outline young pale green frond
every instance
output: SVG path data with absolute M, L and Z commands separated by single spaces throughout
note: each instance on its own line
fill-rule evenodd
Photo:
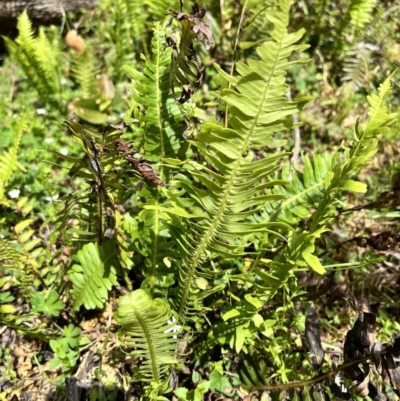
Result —
M 131 355 L 141 359 L 141 363 L 138 369 L 138 376 L 132 378 L 135 380 L 153 381 L 158 383 L 162 380 L 170 366 L 178 362 L 175 355 L 176 351 L 176 332 L 180 329 L 173 321 L 175 320 L 169 307 L 163 300 L 159 299 L 152 300 L 150 296 L 143 290 L 140 289 L 123 296 L 119 300 L 118 309 L 114 316 L 115 319 L 121 327 L 118 333 L 121 341 L 125 346 L 132 349 Z
M 13 247 L 4 239 L 0 239 L 0 266 L 14 268 L 19 268 L 25 260 L 23 254 Z
M 356 29 L 359 29 L 369 23 L 372 18 L 372 12 L 376 4 L 377 0 L 352 0 L 350 3 L 350 8 L 351 24 L 355 26 Z
M 61 86 L 60 88 L 59 57 L 57 49 L 49 42 L 44 33 L 43 29 L 40 29 L 38 37 L 34 37 L 32 25 L 30 20 L 25 10 L 18 19 L 18 26 L 19 35 L 15 42 L 5 37 L 4 39 L 8 50 L 11 56 L 19 65 L 24 71 L 30 82 L 35 88 L 43 100 L 52 104 L 57 104 L 56 95 L 60 94 Z
M 296 50 L 301 50 L 307 47 L 295 44 L 301 37 L 303 32 L 287 33 L 289 5 L 287 1 L 269 17 L 275 27 L 271 34 L 272 39 L 258 47 L 259 60 L 249 60 L 247 64 L 241 63 L 237 65 L 238 75 L 230 76 L 217 67 L 218 71 L 229 82 L 234 85 L 235 89 L 224 89 L 220 94 L 221 100 L 227 104 L 229 115 L 229 129 L 214 123 L 205 123 L 193 143 L 205 157 L 212 169 L 197 163 L 191 163 L 196 170 L 192 175 L 197 185 L 181 180 L 174 185 L 183 189 L 197 205 L 197 219 L 185 223 L 190 228 L 184 232 L 173 226 L 173 237 L 179 243 L 182 253 L 177 302 L 177 309 L 180 316 L 184 316 L 193 299 L 192 295 L 198 292 L 196 281 L 198 275 L 210 275 L 202 266 L 211 253 L 224 257 L 232 257 L 243 254 L 243 246 L 238 243 L 239 237 L 260 230 L 268 230 L 269 223 L 246 223 L 251 215 L 257 210 L 272 202 L 284 199 L 284 194 L 264 193 L 264 189 L 282 184 L 282 181 L 273 181 L 271 177 L 284 153 L 273 154 L 254 162 L 252 149 L 263 146 L 274 147 L 281 145 L 284 141 L 274 139 L 274 135 L 293 126 L 291 115 L 298 110 L 298 104 L 286 100 L 287 87 L 285 83 L 286 70 L 293 64 L 287 58 Z M 281 223 L 274 226 L 272 231 L 289 229 L 285 224 Z M 204 196 L 208 188 L 208 195 Z
M 12 243 L 3 242 L 0 246 L 0 266 L 4 266 L 9 268 L 15 270 L 14 276 L 19 282 L 23 291 L 24 296 L 28 299 L 31 295 L 36 276 L 42 284 L 45 284 L 38 269 L 40 258 L 44 251 L 41 246 L 42 240 L 36 237 L 35 231 L 31 226 L 34 219 L 26 219 L 15 225 L 13 229 L 13 235 L 15 239 Z M 2 249 L 4 243 L 4 249 Z
M 95 59 L 92 52 L 88 48 L 81 54 L 76 54 L 73 58 L 71 62 L 71 75 L 77 83 L 81 89 L 83 97 L 93 96 L 96 92 L 97 81 L 96 78 L 100 71 L 99 67 L 96 63 Z
M 117 248 L 112 240 L 104 242 L 101 246 L 94 243 L 89 243 L 83 246 L 81 250 L 77 253 L 76 258 L 79 264 L 74 264 L 68 273 L 68 279 L 72 282 L 73 286 L 71 293 L 74 304 L 74 309 L 77 310 L 82 304 L 87 309 L 102 308 L 108 297 L 108 291 L 110 291 L 113 285 L 117 284 L 116 276 L 119 265 L 117 254 Z
M 13 172 L 18 169 L 25 172 L 25 168 L 18 162 L 18 154 L 20 142 L 22 138 L 23 133 L 27 130 L 28 125 L 26 115 L 22 114 L 19 118 L 15 128 L 15 134 L 13 142 L 9 149 L 0 154 L 0 201 L 4 195 L 4 191 L 11 177 Z

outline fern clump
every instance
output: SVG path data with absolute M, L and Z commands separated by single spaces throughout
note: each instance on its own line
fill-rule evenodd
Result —
M 378 314 L 391 312 L 381 303 L 395 301 L 397 277 L 386 278 L 383 269 L 396 271 L 397 255 L 393 250 L 400 237 L 394 224 L 381 230 L 361 227 L 354 215 L 375 216 L 397 216 L 400 179 L 394 172 L 390 190 L 376 194 L 368 165 L 379 166 L 376 154 L 396 136 L 397 115 L 388 106 L 393 76 L 385 73 L 363 107 L 362 93 L 369 59 L 351 59 L 355 43 L 364 43 L 362 28 L 374 29 L 373 7 L 383 10 L 376 2 L 356 1 L 326 9 L 324 2 L 291 4 L 290 0 L 212 3 L 206 0 L 202 6 L 146 0 L 102 0 L 97 8 L 73 23 L 67 16 L 67 47 L 62 51 L 54 28 L 34 31 L 26 12 L 20 16 L 18 40 L 5 39 L 12 58 L 26 74 L 9 92 L 9 99 L 18 99 L 3 112 L 8 135 L 0 152 L 0 322 L 4 352 L 0 349 L 0 399 L 12 399 L 30 391 L 68 394 L 68 398 L 113 399 L 134 397 L 145 400 L 246 399 L 260 391 L 270 400 L 368 397 L 382 400 L 400 388 L 394 357 L 399 354 L 398 323 Z M 375 284 L 357 289 L 362 273 L 372 283 L 375 269 L 388 288 Z M 40 97 L 36 114 L 18 113 L 37 92 Z M 370 373 L 373 363 L 386 386 L 379 389 Z M 343 69 L 328 62 L 347 54 Z M 33 348 L 18 345 L 36 339 Z M 344 299 L 359 317 L 349 314 Z M 348 81 L 349 96 L 340 82 Z M 378 76 L 378 68 L 368 78 Z

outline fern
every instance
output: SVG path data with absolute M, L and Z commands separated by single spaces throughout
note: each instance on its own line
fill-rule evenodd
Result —
M 191 98 L 195 90 L 202 85 L 204 65 L 196 52 L 194 43 L 201 41 L 205 43 L 207 50 L 212 46 L 212 34 L 209 25 L 201 21 L 205 14 L 205 7 L 200 8 L 195 3 L 194 10 L 194 15 L 185 14 L 181 8 L 181 12 L 170 10 L 170 12 L 177 20 L 180 26 L 180 30 L 173 31 L 171 35 L 167 38 L 167 44 L 173 49 L 172 56 L 172 61 L 170 71 L 170 81 L 174 96 L 179 103 L 184 103 Z M 179 88 L 180 93 L 179 100 L 177 97 L 176 88 Z
M 87 309 L 102 308 L 108 297 L 108 292 L 112 286 L 117 284 L 116 277 L 118 266 L 117 250 L 113 241 L 106 241 L 102 246 L 92 243 L 87 244 L 77 253 L 76 258 L 79 264 L 74 264 L 68 272 L 68 277 L 73 285 L 71 295 L 74 302 L 74 309 L 77 310 L 82 304 Z
M 0 260 L 0 266 L 13 270 L 15 278 L 19 281 L 21 292 L 26 299 L 31 296 L 35 281 L 35 276 L 43 283 L 41 275 L 38 269 L 39 265 L 39 256 L 43 249 L 38 247 L 41 242 L 40 238 L 32 238 L 34 235 L 34 230 L 29 227 L 34 220 L 28 219 L 22 221 L 15 226 L 13 230 L 15 241 L 11 242 L 7 242 L 1 239 Z
M 341 79 L 344 83 L 344 89 L 347 94 L 352 94 L 366 85 L 364 84 L 369 81 L 369 63 L 373 49 L 370 45 L 366 45 L 363 43 L 359 43 L 356 47 L 349 50 L 346 54 L 343 66 L 343 75 Z
M 101 5 L 101 9 L 103 9 L 107 15 L 107 22 L 101 26 L 101 30 L 105 32 L 107 39 L 113 44 L 106 57 L 115 65 L 117 78 L 120 78 L 124 72 L 123 65 L 130 62 L 136 49 L 140 44 L 140 42 L 145 34 L 145 23 L 146 17 L 143 11 L 143 0 L 118 0 L 116 1 L 104 0 Z
M 155 24 L 152 42 L 152 58 L 143 57 L 145 61 L 144 71 L 140 72 L 131 66 L 125 66 L 126 71 L 134 79 L 133 84 L 135 91 L 133 95 L 133 100 L 144 109 L 139 122 L 143 132 L 144 155 L 148 161 L 157 161 L 165 159 L 174 159 L 179 149 L 182 135 L 182 118 L 180 112 L 173 98 L 169 84 L 169 77 L 170 49 L 165 49 L 165 34 L 159 24 Z M 169 237 L 166 225 L 161 218 L 161 213 L 157 210 L 143 209 L 138 216 L 139 240 L 141 244 L 137 249 L 146 257 L 146 261 L 149 289 L 153 293 L 157 282 L 162 279 L 166 269 L 164 259 L 173 255 L 167 242 Z M 138 193 L 139 199 L 147 199 L 146 205 L 162 205 L 166 200 L 159 185 L 155 187 L 146 187 Z M 156 169 L 163 181 L 168 182 L 170 169 L 165 163 L 160 163 Z
M 350 11 L 351 22 L 356 29 L 360 29 L 364 26 L 369 23 L 372 17 L 372 12 L 376 4 L 376 0 L 352 0 L 350 4 L 349 13 Z
M 71 77 L 76 81 L 80 88 L 82 92 L 83 97 L 87 98 L 91 96 L 96 92 L 97 82 L 96 77 L 100 70 L 98 66 L 96 65 L 96 61 L 90 49 L 86 49 L 83 53 L 79 55 L 75 55 L 71 63 Z
M 152 300 L 144 290 L 137 290 L 129 294 L 123 296 L 119 299 L 118 310 L 114 315 L 114 318 L 121 327 L 118 333 L 121 341 L 126 347 L 133 349 L 131 355 L 142 360 L 137 370 L 137 374 L 132 379 L 142 381 L 152 381 L 159 384 L 162 380 L 170 366 L 178 362 L 175 356 L 176 341 L 176 335 L 174 331 L 179 328 L 172 322 L 174 319 L 171 311 L 167 304 L 161 299 Z
M 59 96 L 61 94 L 60 65 L 60 59 L 58 49 L 50 43 L 45 34 L 43 27 L 40 28 L 38 37 L 34 37 L 34 35 L 31 22 L 25 10 L 18 19 L 18 26 L 19 35 L 15 42 L 6 37 L 3 37 L 7 48 L 11 56 L 23 70 L 31 84 L 35 88 L 42 100 L 56 107 L 61 107 Z
M 118 230 L 118 224 L 120 220 L 120 213 L 114 201 L 113 191 L 119 190 L 126 191 L 127 187 L 122 184 L 119 175 L 118 178 L 112 170 L 117 160 L 121 158 L 116 152 L 115 148 L 117 139 L 122 135 L 123 131 L 122 125 L 118 128 L 107 126 L 102 135 L 72 121 L 65 121 L 73 135 L 84 151 L 84 156 L 80 158 L 67 156 L 50 149 L 53 154 L 62 159 L 73 164 L 70 169 L 69 174 L 74 176 L 83 178 L 88 184 L 90 188 L 83 191 L 77 191 L 60 199 L 66 205 L 58 214 L 55 222 L 63 239 L 68 229 L 82 237 L 91 239 L 97 236 L 100 244 L 103 238 L 103 224 L 113 230 Z M 80 223 L 78 227 L 69 227 L 68 220 L 75 219 Z M 107 226 L 107 216 L 113 220 L 112 228 Z
M 0 239 L 0 265 L 4 268 L 12 267 L 18 268 L 23 263 L 24 259 L 22 253 L 20 252 L 9 244 L 6 240 L 2 239 Z
M 179 1 L 178 0 L 174 0 L 167 2 L 163 0 L 143 0 L 143 2 L 147 7 L 147 12 L 153 19 L 161 21 L 164 19 L 169 9 L 177 9 L 179 5 Z
M 249 60 L 248 64 L 237 63 L 238 76 L 230 76 L 217 67 L 219 74 L 234 86 L 237 90 L 225 89 L 219 93 L 220 99 L 228 105 L 230 129 L 214 123 L 205 123 L 194 144 L 214 168 L 212 170 L 203 164 L 192 162 L 192 178 L 199 183 L 199 188 L 187 180 L 178 180 L 172 184 L 177 188 L 181 188 L 189 194 L 198 208 L 193 209 L 193 218 L 172 219 L 171 231 L 180 248 L 182 257 L 180 269 L 176 306 L 179 315 L 182 319 L 187 312 L 207 291 L 200 293 L 199 278 L 213 275 L 204 265 L 205 261 L 214 254 L 224 257 L 233 257 L 243 253 L 243 247 L 238 247 L 237 240 L 241 236 L 259 231 L 268 232 L 278 229 L 286 230 L 287 226 L 282 223 L 249 223 L 247 218 L 266 204 L 282 199 L 283 195 L 277 194 L 261 195 L 262 191 L 282 182 L 269 179 L 284 153 L 270 155 L 260 161 L 253 161 L 252 149 L 258 149 L 266 143 L 272 148 L 279 146 L 285 141 L 273 139 L 274 133 L 285 130 L 293 126 L 290 116 L 299 108 L 295 102 L 290 102 L 283 96 L 288 92 L 284 80 L 286 70 L 294 63 L 287 60 L 294 50 L 302 50 L 308 46 L 294 44 L 301 38 L 303 32 L 287 33 L 289 1 L 284 1 L 278 9 L 268 17 L 275 26 L 271 34 L 272 39 L 256 49 L 261 60 Z M 180 204 L 175 202 L 178 211 Z
M 9 149 L 0 154 L 0 201 L 2 201 L 4 197 L 4 192 L 7 185 L 11 177 L 13 172 L 18 169 L 24 172 L 26 171 L 24 167 L 18 162 L 18 154 L 20 142 L 24 133 L 28 127 L 27 119 L 25 114 L 22 114 L 18 120 L 16 124 L 15 130 L 15 134 L 13 142 Z
M 333 169 L 339 154 L 332 156 L 328 154 L 322 155 L 315 154 L 312 162 L 307 154 L 303 157 L 304 171 L 301 173 L 297 167 L 293 172 L 288 164 L 284 168 L 278 178 L 288 181 L 286 185 L 275 188 L 272 192 L 277 194 L 279 193 L 285 195 L 285 199 L 278 203 L 266 207 L 265 212 L 255 216 L 256 220 L 265 222 L 270 221 L 282 221 L 295 227 L 301 220 L 307 220 L 311 215 L 311 210 L 321 200 L 324 195 L 324 182 L 326 174 Z
M 297 267 L 309 266 L 318 273 L 324 273 L 325 269 L 318 258 L 314 253 L 315 249 L 315 240 L 325 232 L 329 231 L 329 224 L 335 215 L 338 197 L 345 191 L 365 192 L 366 188 L 365 184 L 349 179 L 352 174 L 356 173 L 365 166 L 378 149 L 378 142 L 377 135 L 388 130 L 388 126 L 395 120 L 396 113 L 390 114 L 383 102 L 390 92 L 390 76 L 379 88 L 379 95 L 373 94 L 367 98 L 370 107 L 368 112 L 369 120 L 362 127 L 357 123 L 355 130 L 355 139 L 342 157 L 324 177 L 324 194 L 317 206 L 315 212 L 311 215 L 309 229 L 299 234 L 295 233 L 290 237 L 289 245 L 285 248 L 285 258 L 279 257 L 275 261 L 261 260 L 261 265 L 267 266 L 267 271 L 257 270 L 257 272 L 263 280 L 263 292 L 265 295 L 267 287 L 269 299 L 281 288 L 294 273 Z

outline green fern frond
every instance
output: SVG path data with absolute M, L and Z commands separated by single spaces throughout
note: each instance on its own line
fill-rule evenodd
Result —
M 15 129 L 15 134 L 13 142 L 9 150 L 3 152 L 0 156 L 0 201 L 4 196 L 4 191 L 12 175 L 15 170 L 20 170 L 24 172 L 26 171 L 24 167 L 18 162 L 18 154 L 20 142 L 22 138 L 23 133 L 27 130 L 28 126 L 27 119 L 25 114 L 21 114 L 16 124 Z
M 110 291 L 113 285 L 117 285 L 116 275 L 119 265 L 115 244 L 111 241 L 106 241 L 102 246 L 94 243 L 89 243 L 83 246 L 81 250 L 77 253 L 76 258 L 79 264 L 74 264 L 68 273 L 68 279 L 72 282 L 73 286 L 71 293 L 72 298 L 74 301 L 74 309 L 77 310 L 82 305 L 87 309 L 102 308 L 108 297 L 108 291 Z
M 369 23 L 372 17 L 372 12 L 376 4 L 376 0 L 352 0 L 350 6 L 349 10 L 351 19 L 351 24 L 353 24 L 356 29 L 360 29 L 364 26 Z
M 390 124 L 395 121 L 396 113 L 389 113 L 388 109 L 384 102 L 391 90 L 390 81 L 392 73 L 379 88 L 379 94 L 373 94 L 367 97 L 368 102 L 370 106 L 368 110 L 369 120 L 360 127 L 357 121 L 355 129 L 355 138 L 340 160 L 335 164 L 330 172 L 324 176 L 324 195 L 312 215 L 309 230 L 299 234 L 292 234 L 285 255 L 285 261 L 280 256 L 276 261 L 260 260 L 261 264 L 267 267 L 268 273 L 260 271 L 256 273 L 264 279 L 264 287 L 270 288 L 269 297 L 273 296 L 278 288 L 282 287 L 293 274 L 297 266 L 302 267 L 309 266 L 319 274 L 323 274 L 325 270 L 318 257 L 314 254 L 315 248 L 315 240 L 325 232 L 329 231 L 329 223 L 335 216 L 338 198 L 344 191 L 365 192 L 366 186 L 359 182 L 351 180 L 351 176 L 365 166 L 378 149 L 378 142 L 377 135 L 386 132 Z
M 146 12 L 155 20 L 161 21 L 164 20 L 167 13 L 169 9 L 177 9 L 179 6 L 179 2 L 178 0 L 174 0 L 166 2 L 167 1 L 161 0 L 143 0 L 144 5 L 148 6 Z
M 176 332 L 179 328 L 173 321 L 173 315 L 169 307 L 163 300 L 159 299 L 152 300 L 148 294 L 143 290 L 139 289 L 127 295 L 122 296 L 119 300 L 118 311 L 114 314 L 114 318 L 121 327 L 118 333 L 121 341 L 126 347 L 133 349 L 131 355 L 141 360 L 140 365 L 137 370 L 137 376 L 135 375 L 132 379 L 142 381 L 153 381 L 159 384 L 167 372 L 169 367 L 178 362 L 175 355 L 177 339 L 176 338 Z
M 143 11 L 143 0 L 106 0 L 102 2 L 101 7 L 107 15 L 105 23 L 101 25 L 102 35 L 106 35 L 113 45 L 107 55 L 107 58 L 115 65 L 117 77 L 121 77 L 124 71 L 123 68 L 124 64 L 129 63 L 133 58 L 134 52 L 145 34 L 145 25 L 146 15 Z
M 24 259 L 23 254 L 9 244 L 7 240 L 0 239 L 0 264 L 3 268 L 7 267 L 16 268 L 20 266 L 24 261 Z
M 35 276 L 39 281 L 40 283 L 44 284 L 42 277 L 38 269 L 39 265 L 39 258 L 44 249 L 41 246 L 41 239 L 35 236 L 35 230 L 30 227 L 34 219 L 27 219 L 20 222 L 14 227 L 13 232 L 15 239 L 12 243 L 5 243 L 4 246 L 3 252 L 0 252 L 0 263 L 2 258 L 7 262 L 11 263 L 8 267 L 16 272 L 15 276 L 20 284 L 22 294 L 27 298 L 31 295 L 33 286 L 35 281 Z
M 88 97 L 92 96 L 96 93 L 97 89 L 97 81 L 96 77 L 100 70 L 94 58 L 93 53 L 90 49 L 86 49 L 83 53 L 79 55 L 75 55 L 71 62 L 71 77 L 76 81 L 80 88 L 82 92 L 83 97 Z
M 169 82 L 170 49 L 165 47 L 165 33 L 158 22 L 154 27 L 154 32 L 152 42 L 152 58 L 141 57 L 145 60 L 144 71 L 140 72 L 131 66 L 125 66 L 126 71 L 133 79 L 134 92 L 133 99 L 144 111 L 139 118 L 143 134 L 144 154 L 147 160 L 156 161 L 175 158 L 180 146 L 182 134 L 182 117 L 180 111 L 173 98 Z M 140 234 L 138 239 L 142 245 L 137 248 L 146 258 L 147 274 L 150 293 L 153 294 L 158 280 L 157 275 L 161 281 L 164 276 L 162 272 L 166 268 L 164 259 L 173 255 L 168 241 L 169 235 L 165 222 L 161 218 L 160 210 L 143 209 L 138 216 L 138 226 Z M 158 206 L 164 203 L 166 199 L 162 192 L 161 186 L 142 189 L 138 195 L 138 199 L 146 199 L 145 205 L 153 205 Z M 158 174 L 165 182 L 169 181 L 170 169 L 165 162 L 154 166 Z M 144 206 L 141 201 L 139 206 Z
M 364 86 L 367 81 L 368 83 L 369 73 L 369 62 L 371 55 L 372 51 L 366 46 L 362 43 L 360 43 L 354 48 L 346 52 L 343 68 L 343 75 L 341 79 L 344 83 L 344 88 L 347 93 L 350 94 L 354 93 Z
M 302 173 L 295 165 L 293 172 L 288 164 L 284 168 L 278 177 L 288 182 L 287 184 L 272 190 L 273 193 L 280 193 L 285 195 L 285 200 L 275 204 L 266 206 L 265 212 L 256 217 L 257 221 L 267 222 L 268 221 L 282 221 L 295 227 L 301 220 L 307 220 L 312 214 L 312 210 L 320 201 L 324 195 L 324 187 L 325 177 L 328 172 L 332 170 L 337 161 L 339 154 L 331 155 L 327 154 L 321 155 L 315 154 L 312 161 L 308 155 L 304 156 L 302 160 L 304 164 Z
M 133 84 L 135 91 L 133 98 L 136 103 L 142 106 L 145 111 L 140 125 L 143 126 L 145 157 L 151 161 L 158 161 L 163 158 L 174 158 L 179 147 L 182 133 L 182 119 L 179 109 L 174 102 L 169 85 L 169 70 L 171 51 L 169 48 L 165 48 L 165 33 L 158 22 L 154 26 L 154 32 L 151 44 L 152 50 L 152 58 L 141 57 L 145 60 L 145 66 L 143 72 L 140 72 L 131 66 L 123 66 L 127 72 L 133 79 Z M 160 166 L 159 175 L 163 178 L 167 178 L 162 172 L 163 166 Z
M 274 139 L 273 134 L 289 129 L 294 125 L 290 116 L 298 110 L 297 103 L 289 101 L 284 97 L 288 90 L 285 81 L 286 72 L 294 62 L 289 62 L 288 58 L 293 51 L 305 49 L 306 45 L 294 45 L 303 35 L 302 31 L 288 34 L 287 30 L 290 1 L 283 1 L 281 7 L 268 17 L 275 26 L 271 34 L 272 39 L 256 49 L 260 59 L 237 64 L 238 75 L 230 76 L 217 67 L 220 74 L 237 89 L 224 89 L 218 96 L 228 105 L 230 129 L 211 122 L 204 124 L 201 131 L 193 143 L 213 167 L 212 169 L 203 164 L 192 162 L 192 177 L 198 184 L 197 188 L 188 180 L 180 180 L 174 183 L 174 187 L 182 189 L 191 197 L 198 208 L 192 210 L 196 218 L 182 219 L 181 227 L 177 224 L 171 226 L 172 238 L 177 241 L 181 250 L 182 257 L 176 306 L 179 316 L 183 317 L 198 296 L 202 296 L 206 291 L 200 292 L 196 278 L 201 277 L 213 276 L 203 265 L 210 255 L 217 255 L 228 258 L 243 254 L 243 247 L 238 244 L 238 237 L 257 232 L 272 232 L 291 229 L 283 223 L 250 223 L 247 218 L 267 204 L 285 198 L 280 194 L 262 194 L 266 189 L 282 184 L 282 181 L 273 181 L 271 177 L 284 153 L 272 154 L 261 160 L 253 161 L 252 149 L 258 149 L 266 144 L 271 148 L 282 145 L 284 141 Z
M 31 84 L 35 88 L 42 99 L 54 105 L 58 105 L 59 101 L 57 97 L 60 93 L 61 89 L 60 74 L 60 59 L 58 50 L 49 42 L 44 32 L 43 27 L 40 28 L 38 37 L 34 37 L 33 27 L 26 11 L 19 16 L 17 25 L 19 34 L 15 42 L 4 36 L 6 46 L 11 56 L 23 70 Z

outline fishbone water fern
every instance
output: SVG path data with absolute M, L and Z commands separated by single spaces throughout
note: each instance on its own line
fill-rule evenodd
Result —
M 175 308 L 182 319 L 198 300 L 207 295 L 207 291 L 200 292 L 196 282 L 201 277 L 213 277 L 212 272 L 206 268 L 206 261 L 217 256 L 229 258 L 244 254 L 244 247 L 237 244 L 240 236 L 257 232 L 272 233 L 281 230 L 287 231 L 289 227 L 282 223 L 250 223 L 249 217 L 266 204 L 283 199 L 283 194 L 262 194 L 267 189 L 284 182 L 272 179 L 272 174 L 277 167 L 277 163 L 285 157 L 285 153 L 275 153 L 257 161 L 253 160 L 253 149 L 259 149 L 266 144 L 271 148 L 279 147 L 286 141 L 273 138 L 275 133 L 284 131 L 294 126 L 290 116 L 299 109 L 299 102 L 289 102 L 284 96 L 288 90 L 284 80 L 287 71 L 294 62 L 287 59 L 293 52 L 305 49 L 307 45 L 296 45 L 304 32 L 288 33 L 287 29 L 288 23 L 289 1 L 284 1 L 267 16 L 274 25 L 270 40 L 257 48 L 258 60 L 248 60 L 247 64 L 240 62 L 236 65 L 237 75 L 229 76 L 219 66 L 215 66 L 221 76 L 236 89 L 225 89 L 217 94 L 221 101 L 228 106 L 229 114 L 228 129 L 220 124 L 208 122 L 203 125 L 193 144 L 212 167 L 191 161 L 192 168 L 196 171 L 190 174 L 197 185 L 182 179 L 172 183 L 174 188 L 183 188 L 199 208 L 191 218 L 181 219 L 181 225 L 171 225 L 172 235 L 179 245 L 182 258 Z
M 286 198 L 282 201 L 274 205 L 268 205 L 263 213 L 254 217 L 259 221 L 282 221 L 296 227 L 300 221 L 308 219 L 311 215 L 311 209 L 322 199 L 324 192 L 324 178 L 328 171 L 331 171 L 336 159 L 340 156 L 337 152 L 334 156 L 328 154 L 322 155 L 315 154 L 312 161 L 307 154 L 301 160 L 303 164 L 301 172 L 300 167 L 287 165 L 283 167 L 282 171 L 279 175 L 279 178 L 286 179 L 287 183 L 271 191 L 275 193 L 285 194 Z
M 158 174 L 162 180 L 168 183 L 171 170 L 163 160 L 170 159 L 175 159 L 182 142 L 182 117 L 180 111 L 173 98 L 170 87 L 169 70 L 171 50 L 165 47 L 165 32 L 157 22 L 154 28 L 154 33 L 152 41 L 152 55 L 149 59 L 142 56 L 145 60 L 144 70 L 141 72 L 129 65 L 124 67 L 132 78 L 135 91 L 133 99 L 142 110 L 139 116 L 139 124 L 141 131 L 143 151 L 146 159 L 152 162 L 162 162 L 156 166 Z M 146 258 L 145 262 L 147 267 L 145 273 L 151 293 L 154 293 L 156 283 L 165 280 L 166 274 L 165 258 L 174 256 L 167 242 L 169 237 L 165 222 L 161 217 L 161 212 L 156 209 L 143 209 L 137 217 L 139 233 L 138 240 L 141 244 L 138 249 Z M 146 199 L 146 203 L 139 206 L 150 205 L 158 206 L 165 203 L 166 199 L 159 185 L 152 187 L 145 187 L 138 193 L 139 199 Z
M 351 22 L 355 27 L 356 29 L 360 29 L 364 26 L 369 23 L 372 18 L 372 12 L 376 4 L 376 0 L 352 0 L 350 3 L 350 10 Z
M 291 1 L 229 0 L 217 3 L 206 0 L 189 15 L 189 3 L 145 0 L 102 0 L 99 12 L 87 13 L 78 25 L 82 37 L 90 31 L 84 52 L 74 57 L 69 74 L 77 85 L 66 79 L 67 94 L 60 100 L 60 63 L 41 67 L 46 57 L 31 51 L 19 65 L 49 69 L 29 78 L 46 103 L 50 118 L 63 115 L 59 105 L 75 106 L 75 113 L 57 129 L 49 154 L 53 157 L 50 183 L 52 198 L 31 199 L 33 181 L 22 181 L 21 188 L 25 198 L 0 204 L 0 257 L 0 324 L 36 339 L 33 357 L 40 356 L 28 369 L 33 374 L 25 378 L 20 348 L 6 341 L 20 338 L 7 332 L 1 339 L 14 353 L 20 383 L 0 365 L 0 400 L 13 398 L 12 389 L 19 394 L 42 373 L 69 395 L 95 381 L 100 384 L 87 397 L 117 399 L 123 390 L 126 399 L 197 401 L 204 399 L 245 399 L 258 396 L 251 392 L 265 390 L 262 399 L 329 399 L 330 380 L 343 370 L 349 390 L 364 383 L 364 377 L 351 375 L 353 367 L 369 372 L 367 347 L 363 359 L 354 359 L 328 372 L 321 369 L 324 356 L 322 349 L 316 310 L 301 301 L 316 295 L 298 283 L 309 272 L 311 277 L 346 266 L 335 260 L 325 244 L 336 240 L 334 233 L 357 207 L 345 207 L 350 192 L 365 193 L 366 186 L 358 176 L 378 149 L 379 141 L 395 117 L 384 104 L 390 91 L 390 75 L 380 87 L 378 94 L 369 96 L 369 117 L 356 122 L 353 138 L 321 145 L 318 138 L 305 144 L 295 166 L 290 163 L 291 129 L 300 127 L 301 109 L 310 98 L 292 98 L 289 93 L 312 93 L 315 87 L 300 89 L 296 86 L 308 69 L 303 34 L 291 26 L 289 19 Z M 10 148 L 0 161 L 0 173 L 3 197 L 18 165 L 22 131 L 38 137 L 42 131 L 25 128 L 23 117 Z M 34 38 L 26 15 L 21 16 L 19 42 L 7 42 L 15 59 L 33 45 L 47 50 L 44 37 Z M 386 357 L 399 351 L 398 343 L 375 349 L 393 389 L 400 386 Z M 102 131 L 82 124 L 79 118 L 96 125 L 101 123 L 78 109 L 89 99 L 106 123 Z M 96 90 L 99 71 L 112 88 L 112 96 L 105 98 Z M 364 302 L 359 318 L 375 318 L 379 308 Z M 366 244 L 384 239 L 386 245 L 399 240 L 398 234 L 372 236 Z M 305 358 L 304 328 L 310 349 L 312 366 Z M 61 150 L 73 138 L 78 147 Z M 354 329 L 350 349 L 361 333 Z M 306 2 L 296 2 L 295 15 Z M 314 134 L 304 125 L 304 138 Z M 396 188 L 384 199 L 397 197 Z M 44 390 L 35 382 L 28 389 Z M 370 264 L 369 255 L 358 266 Z M 348 13 L 352 6 L 337 5 Z M 49 349 L 57 356 L 49 362 Z M 368 20 L 360 16 L 361 28 Z M 349 258 L 347 265 L 359 263 Z

